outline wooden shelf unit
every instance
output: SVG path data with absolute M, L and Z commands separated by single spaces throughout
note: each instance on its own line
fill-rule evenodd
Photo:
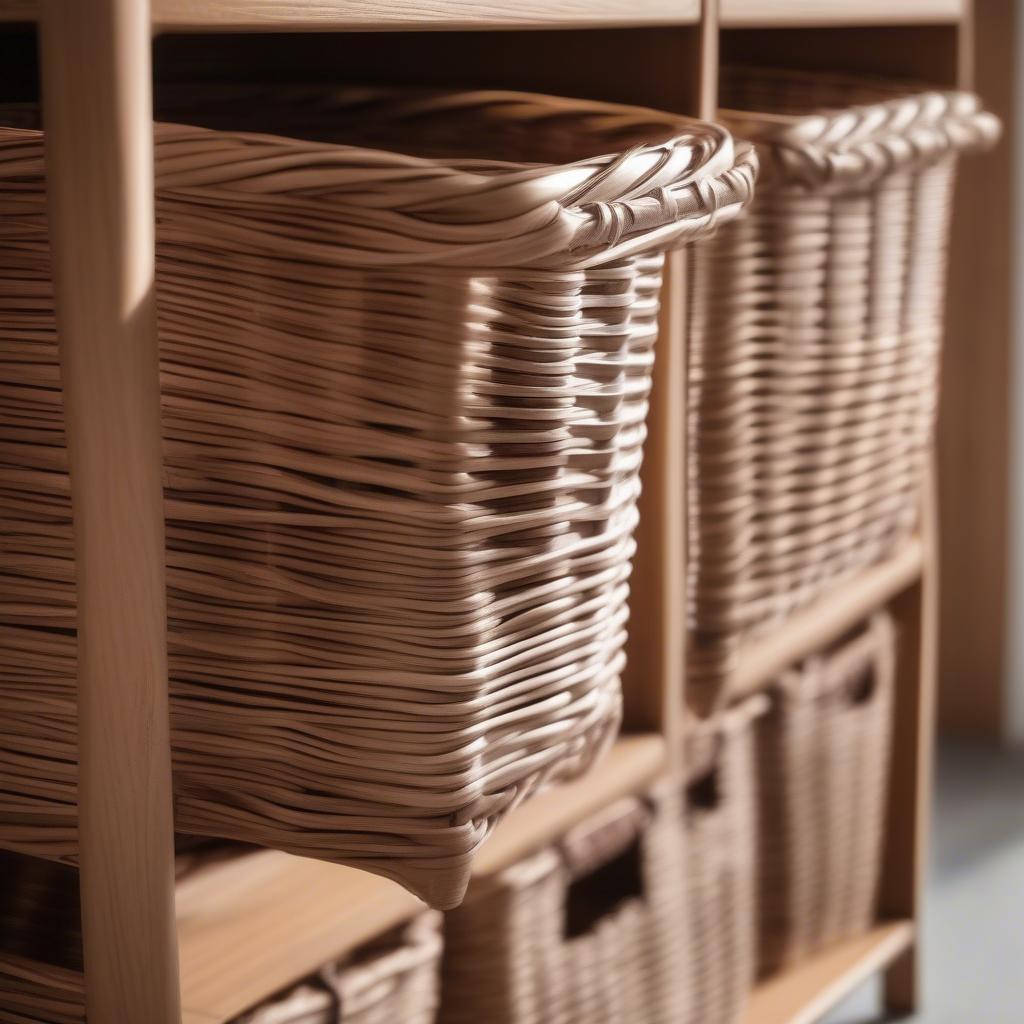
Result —
M 421 59 L 437 80 L 465 54 L 474 54 L 458 86 L 495 84 L 644 103 L 707 118 L 716 110 L 719 40 L 728 53 L 801 63 L 813 40 L 813 65 L 879 72 L 905 58 L 909 68 L 950 83 L 969 81 L 956 48 L 969 29 L 966 0 L 790 0 L 724 0 L 720 22 L 716 0 L 606 0 L 561 0 L 502 6 L 493 0 L 425 0 L 421 4 L 360 0 L 151 0 L 150 27 L 173 35 L 222 33 L 226 49 L 255 32 L 318 33 L 320 59 L 330 64 L 330 33 L 432 31 L 430 52 Z M 836 636 L 878 605 L 890 604 L 901 631 L 894 771 L 880 902 L 886 921 L 870 933 L 758 986 L 744 1024 L 810 1024 L 868 975 L 885 970 L 888 1003 L 905 1010 L 917 1003 L 916 944 L 927 820 L 935 641 L 935 540 L 930 491 L 922 535 L 888 562 L 856 579 L 743 653 L 734 681 L 737 694 L 760 688 L 787 664 Z M 536 797 L 513 813 L 481 850 L 474 871 L 487 875 L 548 840 L 605 802 L 639 789 L 671 767 L 681 748 L 685 555 L 685 260 L 681 254 L 670 261 L 653 397 L 633 595 L 626 720 L 631 732 L 587 778 Z M 183 1018 L 188 1024 L 219 1024 L 365 937 L 415 911 L 418 902 L 391 882 L 348 869 L 269 852 L 254 855 L 243 872 L 226 864 L 178 886 L 177 914 Z M 178 1020 L 176 1008 L 156 990 L 124 1004 L 124 992 L 136 990 L 132 966 L 142 955 L 172 980 L 178 967 L 161 943 L 147 947 L 128 931 L 107 935 L 109 971 L 87 981 L 94 994 L 119 1010 L 96 1018 L 115 1024 Z M 169 879 L 149 876 L 130 892 L 106 891 L 91 912 L 97 921 L 132 900 L 154 912 L 157 937 L 175 927 Z M 142 222 L 130 221 L 80 254 L 95 266 L 113 265 L 152 243 Z M 91 33 L 51 32 L 44 17 L 44 87 L 48 67 L 89 67 Z M 146 6 L 146 0 L 94 0 L 89 14 L 118 46 L 145 49 L 123 26 Z M 120 49 L 108 91 L 75 96 L 94 116 L 121 91 L 141 88 L 147 68 Z M 142 817 L 103 837 L 113 875 L 137 853 Z M 64 10 L 63 0 L 0 0 L 0 21 L 26 22 Z M 102 183 L 104 162 L 71 162 L 80 194 Z M 94 739 L 127 750 L 136 725 L 125 721 L 119 729 L 95 723 Z M 115 666 L 107 682 L 114 688 L 137 683 L 125 666 Z M 109 156 L 125 143 L 113 131 L 93 144 Z M 58 249 L 75 235 L 57 222 L 53 242 Z M 91 316 L 85 298 L 64 316 Z M 555 35 L 563 56 L 557 68 L 550 67 Z M 149 186 L 136 166 L 131 184 L 142 191 Z M 164 554 L 150 537 L 153 558 Z M 148 632 L 157 652 L 163 640 Z M 907 40 L 921 43 L 907 55 Z

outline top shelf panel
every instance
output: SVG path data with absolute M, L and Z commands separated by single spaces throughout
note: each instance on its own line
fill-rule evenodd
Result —
M 488 0 L 151 0 L 152 20 L 157 31 L 180 32 L 336 31 L 340 30 L 367 31 L 621 27 L 692 24 L 699 20 L 700 0 Z M 0 0 L 0 21 L 33 21 L 36 15 L 39 0 Z
M 779 27 L 876 26 L 892 25 L 949 24 L 958 22 L 965 13 L 965 0 L 721 0 L 720 21 L 724 28 Z
M 700 0 L 517 0 L 511 3 L 500 0 L 151 0 L 153 21 L 158 32 L 361 31 L 588 28 L 694 24 L 700 20 Z M 966 0 L 721 0 L 721 24 L 726 27 L 793 27 L 955 23 L 964 15 Z M 39 0 L 0 0 L 0 21 L 33 21 L 36 16 Z

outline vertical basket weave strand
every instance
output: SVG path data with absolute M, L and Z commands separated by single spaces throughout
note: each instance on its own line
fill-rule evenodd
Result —
M 760 799 L 760 919 L 759 960 L 762 973 L 782 970 L 825 947 L 867 931 L 874 920 L 883 841 L 891 735 L 895 660 L 895 628 L 887 613 L 878 613 L 855 638 L 827 653 L 812 658 L 780 679 L 771 711 L 758 725 L 758 776 Z
M 666 1024 L 685 1020 L 687 1004 L 682 896 L 679 880 L 682 869 L 678 798 L 666 787 L 639 798 L 627 798 L 603 810 L 558 842 L 493 876 L 474 880 L 462 906 L 446 915 L 440 1024 L 550 1024 L 619 1024 L 630 1021 Z M 583 924 L 573 922 L 574 889 L 577 885 L 588 916 Z M 632 871 L 621 866 L 635 857 Z
M 735 217 L 751 195 L 754 156 L 717 127 L 641 110 L 505 93 L 409 93 L 326 90 L 319 105 L 297 104 L 303 128 L 316 110 L 346 143 L 170 124 L 156 126 L 157 233 L 175 813 L 179 831 L 228 838 L 349 863 L 395 878 L 438 907 L 454 905 L 465 887 L 471 854 L 501 816 L 543 783 L 583 771 L 615 736 L 641 446 L 656 331 L 662 254 Z M 5 610 L 0 627 L 0 846 L 64 860 L 75 858 L 75 572 L 48 250 L 41 132 L 20 128 L 0 131 L 0 452 Z M 210 123 L 232 113 L 210 102 Z
M 687 982 L 691 1003 L 687 1024 L 735 1024 L 740 1020 L 757 973 L 757 795 L 755 769 L 755 722 L 768 708 L 767 700 L 759 694 L 692 727 L 687 734 L 687 788 L 683 817 L 685 840 L 685 910 L 687 945 Z
M 842 581 L 893 553 L 915 530 L 921 489 L 931 446 L 937 396 L 948 225 L 957 154 L 992 144 L 999 124 L 967 94 L 918 92 L 811 74 L 735 68 L 724 75 L 722 120 L 735 132 L 755 142 L 764 163 L 757 198 L 748 214 L 697 247 L 693 281 L 689 402 L 689 683 L 698 711 L 714 706 L 741 647 Z

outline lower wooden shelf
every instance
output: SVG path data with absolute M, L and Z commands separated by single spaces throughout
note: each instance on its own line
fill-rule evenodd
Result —
M 271 851 L 261 851 L 209 865 L 179 881 L 176 894 L 183 1024 L 221 1024 L 312 972 L 347 949 L 360 944 L 415 914 L 422 904 L 397 884 L 355 869 Z
M 865 935 L 834 947 L 789 971 L 767 979 L 756 987 L 742 1024 L 814 1024 L 862 982 L 889 964 L 910 946 L 914 938 L 914 924 L 908 920 L 881 923 Z
M 359 870 L 271 851 L 262 851 L 207 866 L 178 882 L 176 898 L 183 1013 L 183 1024 L 222 1024 L 351 948 L 412 916 L 423 904 L 395 883 Z M 475 873 L 486 874 L 512 863 L 620 796 L 640 790 L 665 770 L 665 743 L 658 735 L 621 736 L 604 759 L 580 780 L 550 789 L 517 808 L 485 843 L 476 860 Z

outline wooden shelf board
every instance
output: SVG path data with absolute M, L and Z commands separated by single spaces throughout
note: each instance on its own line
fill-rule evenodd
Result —
M 435 29 L 439 30 L 622 27 L 630 26 L 695 24 L 699 21 L 700 0 L 522 0 L 508 4 L 495 0 L 152 0 L 152 19 L 157 30 L 174 32 L 211 31 L 354 31 Z M 37 0 L 0 0 L 0 21 L 33 21 L 36 15 Z
M 929 24 L 950 24 L 958 22 L 965 14 L 965 0 L 721 0 L 720 24 L 726 28 L 788 27 L 869 26 Z
M 394 882 L 354 869 L 268 850 L 211 864 L 178 882 L 176 898 L 184 1024 L 222 1024 L 290 983 L 309 974 L 334 957 L 412 916 L 424 905 Z M 640 735 L 620 737 L 606 757 L 583 778 L 541 793 L 510 814 L 482 848 L 475 863 L 475 873 L 488 874 L 542 846 L 607 803 L 641 789 L 665 768 L 665 744 L 660 736 Z
M 785 669 L 834 640 L 917 581 L 923 569 L 924 553 L 921 541 L 915 538 L 893 557 L 837 587 L 824 597 L 795 613 L 783 624 L 748 644 L 739 654 L 736 668 L 729 682 L 730 694 L 737 699 L 757 691 L 774 680 Z
M 395 883 L 355 869 L 271 851 L 263 851 L 212 864 L 178 882 L 176 899 L 184 1024 L 222 1024 L 296 980 L 311 973 L 336 956 L 413 916 L 423 904 Z
M 581 778 L 540 793 L 511 813 L 495 830 L 478 852 L 473 865 L 474 878 L 491 875 L 539 849 L 601 808 L 622 797 L 639 792 L 667 770 L 666 744 L 660 735 L 621 736 L 606 757 Z
M 914 924 L 908 920 L 879 924 L 865 935 L 837 946 L 784 973 L 767 979 L 756 986 L 741 1024 L 814 1024 L 861 983 L 889 964 L 910 946 L 914 938 Z

